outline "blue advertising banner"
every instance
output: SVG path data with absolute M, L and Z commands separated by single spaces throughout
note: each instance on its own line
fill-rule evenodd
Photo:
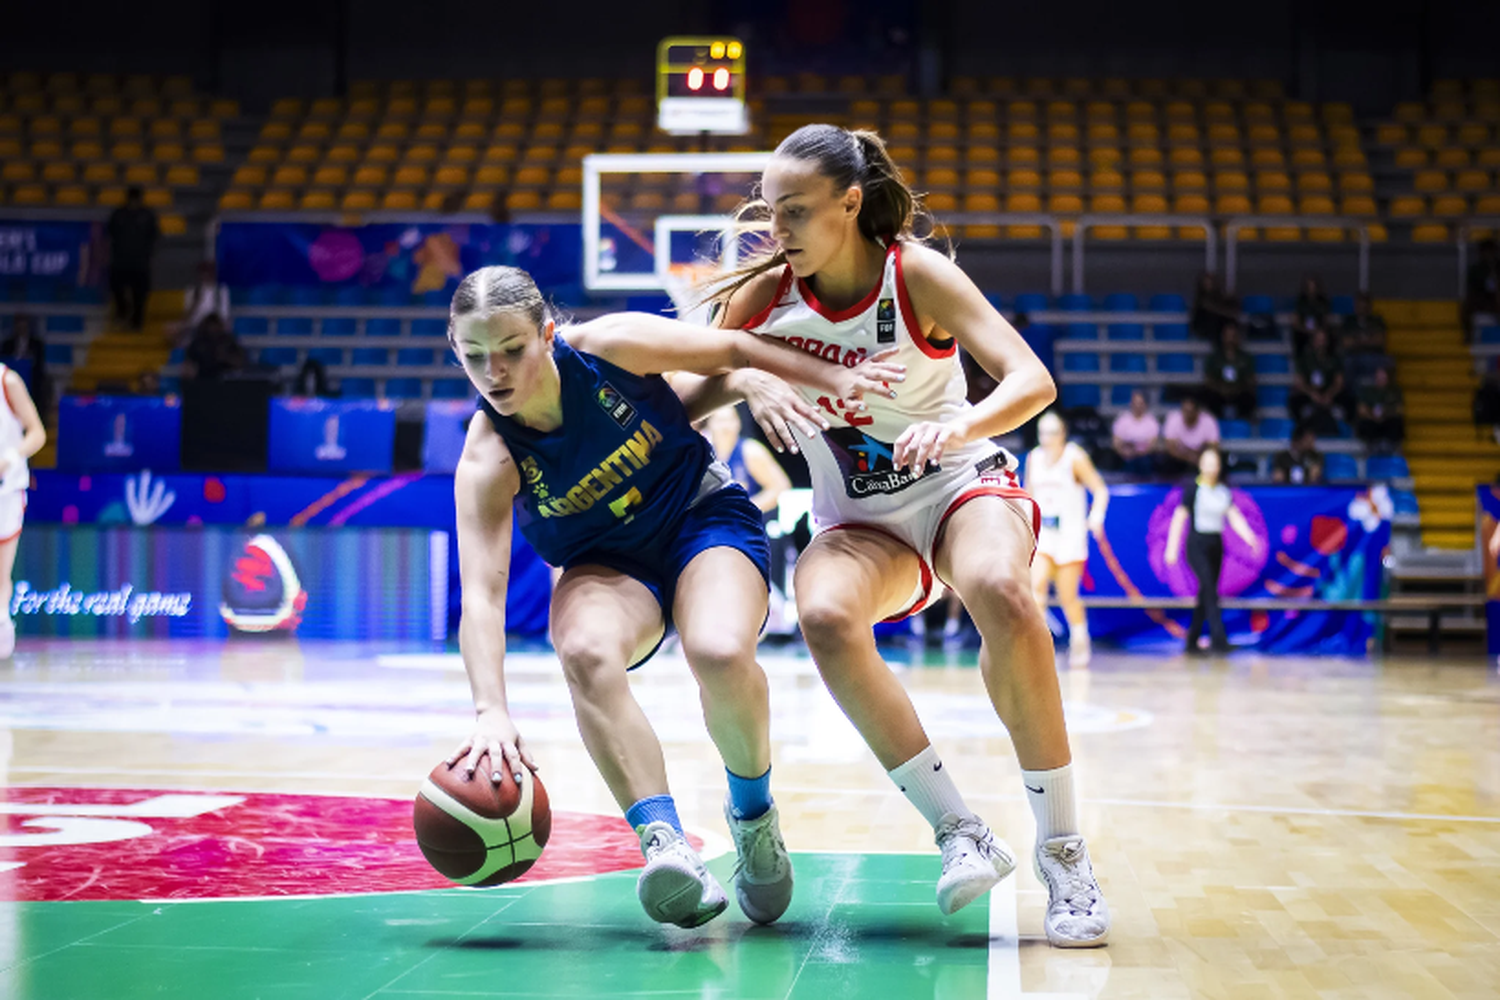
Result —
M 280 398 L 271 400 L 268 467 L 273 472 L 298 472 L 315 474 L 333 472 L 388 472 L 392 469 L 396 418 L 394 402 L 387 400 L 330 400 L 311 398 Z
M 65 396 L 59 401 L 57 467 L 71 471 L 176 470 L 180 463 L 181 409 L 176 397 Z
M 545 288 L 581 284 L 582 227 L 576 224 L 377 223 L 349 228 L 317 223 L 228 221 L 221 225 L 216 241 L 220 280 L 235 288 L 273 285 L 401 291 L 413 295 L 452 290 L 463 275 L 482 266 L 502 264 L 524 268 Z
M 102 271 L 103 221 L 39 220 L 0 220 L 0 279 L 33 279 L 75 286 L 98 285 Z
M 33 488 L 28 495 L 26 536 L 37 525 L 163 526 L 254 525 L 270 528 L 330 527 L 406 527 L 438 530 L 448 534 L 449 623 L 456 626 L 460 594 L 452 475 L 355 476 L 345 477 L 174 474 L 162 476 L 149 473 L 81 475 L 34 469 Z M 526 544 L 519 532 L 513 532 L 510 590 L 506 608 L 508 630 L 519 634 L 542 635 L 546 630 L 551 586 L 549 569 Z M 41 571 L 26 565 L 24 548 L 18 557 L 16 579 L 39 580 Z
M 1382 583 L 1382 560 L 1390 541 L 1391 502 L 1385 487 L 1346 487 L 1268 486 L 1233 490 L 1233 499 L 1260 543 L 1254 548 L 1226 529 L 1219 591 L 1222 596 L 1339 600 L 1380 598 Z M 1086 596 L 1193 597 L 1198 586 L 1184 556 L 1169 566 L 1165 557 L 1169 523 L 1181 500 L 1181 486 L 1121 485 L 1112 488 L 1103 540 L 1091 539 L 1082 592 Z M 1225 620 L 1232 644 L 1273 652 L 1364 655 L 1375 627 L 1374 615 L 1345 612 L 1226 612 Z M 1102 609 L 1089 612 L 1092 636 L 1132 648 L 1180 648 L 1190 613 Z M 1054 615 L 1054 627 L 1061 629 L 1061 617 Z
M 438 400 L 428 402 L 426 407 L 423 452 L 423 469 L 431 473 L 454 473 L 461 455 L 470 419 L 476 414 L 476 406 L 473 400 Z
M 445 640 L 447 632 L 448 542 L 445 532 L 407 529 L 317 529 L 122 527 L 34 525 L 22 532 L 17 557 L 18 570 L 9 609 L 22 635 L 201 637 L 221 638 L 230 634 L 292 634 L 307 638 L 347 640 Z
M 1477 489 L 1478 543 L 1483 564 L 1486 590 L 1487 653 L 1492 656 L 1500 656 L 1500 565 L 1496 562 L 1500 554 L 1500 486 L 1480 485 Z

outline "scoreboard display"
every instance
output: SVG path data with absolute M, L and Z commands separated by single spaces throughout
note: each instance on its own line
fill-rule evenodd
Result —
M 678 37 L 665 38 L 658 46 L 657 59 L 658 127 L 671 134 L 742 134 L 748 131 L 745 97 L 745 50 L 741 40 L 727 37 Z

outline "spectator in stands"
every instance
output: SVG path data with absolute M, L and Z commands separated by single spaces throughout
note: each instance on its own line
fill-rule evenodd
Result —
M 133 186 L 128 189 L 125 204 L 112 212 L 106 226 L 111 249 L 110 268 L 110 282 L 117 316 L 136 330 L 142 329 L 151 285 L 151 264 L 160 231 L 156 213 L 144 204 L 144 195 L 141 187 Z
M 237 341 L 217 315 L 211 313 L 198 327 L 187 349 L 183 370 L 187 378 L 202 381 L 218 380 L 243 369 L 246 362 L 244 351 Z
M 1242 348 L 1238 323 L 1233 321 L 1223 324 L 1220 345 L 1210 353 L 1204 368 L 1206 393 L 1204 402 L 1216 416 L 1222 418 L 1249 419 L 1253 416 L 1256 405 L 1256 385 L 1253 358 Z
M 1469 267 L 1466 277 L 1465 296 L 1462 306 L 1462 320 L 1466 338 L 1472 342 L 1475 335 L 1475 317 L 1480 314 L 1500 315 L 1500 245 L 1492 238 L 1487 238 L 1478 244 L 1478 257 Z
M 1132 392 L 1129 409 L 1116 417 L 1111 430 L 1113 447 L 1122 461 L 1123 470 L 1136 476 L 1149 476 L 1155 473 L 1161 430 L 1157 419 L 1149 410 L 1144 391 L 1137 389 Z
M 1404 400 L 1401 390 L 1392 381 L 1389 369 L 1382 367 L 1376 369 L 1372 383 L 1357 392 L 1357 433 L 1371 449 L 1378 451 L 1391 451 L 1396 449 L 1404 438 Z
M 325 365 L 317 358 L 307 358 L 299 370 L 292 384 L 290 394 L 295 397 L 307 397 L 330 398 L 335 395 L 330 389 Z
M 214 261 L 202 261 L 198 267 L 196 284 L 185 291 L 184 299 L 185 329 L 194 332 L 208 315 L 217 315 L 226 327 L 231 326 L 229 289 L 217 281 Z
M 1342 363 L 1330 349 L 1328 332 L 1318 326 L 1312 332 L 1308 348 L 1299 356 L 1294 375 L 1293 387 L 1288 399 L 1288 407 L 1293 419 L 1310 425 L 1316 433 L 1325 436 L 1337 433 L 1338 412 L 1344 397 L 1345 387 Z
M 1229 322 L 1237 322 L 1239 317 L 1239 305 L 1236 299 L 1222 290 L 1216 275 L 1207 271 L 1200 276 L 1194 302 L 1190 324 L 1195 336 L 1217 345 L 1223 326 Z
M 47 361 L 46 348 L 30 315 L 17 313 L 12 322 L 12 332 L 0 346 L 0 357 L 7 359 L 23 359 L 30 362 L 30 371 L 24 375 L 31 397 L 44 424 L 49 420 L 52 400 L 52 384 L 47 372 Z
M 1165 472 L 1172 475 L 1182 475 L 1197 465 L 1199 457 L 1207 447 L 1219 445 L 1220 437 L 1218 422 L 1210 413 L 1204 412 L 1197 398 L 1190 395 L 1181 400 L 1179 407 L 1167 416 L 1162 433 L 1163 443 L 1166 455 L 1163 463 Z
M 1331 309 L 1330 301 L 1317 277 L 1310 275 L 1305 277 L 1295 305 L 1296 322 L 1293 331 L 1293 343 L 1295 351 L 1299 353 L 1304 350 L 1308 340 L 1315 329 L 1326 328 L 1328 316 Z
M 1382 367 L 1394 367 L 1394 360 L 1386 352 L 1387 327 L 1383 318 L 1373 310 L 1369 293 L 1361 293 L 1356 297 L 1354 313 L 1347 317 L 1343 323 L 1341 352 L 1344 358 L 1346 387 L 1356 390 L 1372 381 L 1376 370 Z
M 162 396 L 160 374 L 155 369 L 145 369 L 138 373 L 130 388 L 132 394 L 138 396 Z
M 1324 458 L 1316 448 L 1317 440 L 1315 432 L 1310 426 L 1303 424 L 1295 428 L 1287 449 L 1276 454 L 1272 461 L 1272 480 L 1277 483 L 1297 485 L 1307 485 L 1323 483 Z

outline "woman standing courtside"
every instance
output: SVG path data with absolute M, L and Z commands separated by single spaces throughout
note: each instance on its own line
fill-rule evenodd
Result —
M 3 389 L 3 404 L 0 408 L 0 602 L 6 613 L 0 615 L 0 659 L 13 655 L 15 644 L 15 625 L 9 614 L 12 592 L 12 574 L 26 507 L 26 493 L 30 483 L 28 459 L 41 449 L 46 440 L 44 425 L 20 375 L 0 363 L 0 385 Z
M 1230 488 L 1221 481 L 1222 457 L 1216 445 L 1209 445 L 1199 456 L 1199 476 L 1183 490 L 1181 503 L 1173 513 L 1169 528 L 1165 558 L 1168 566 L 1175 566 L 1180 558 L 1184 528 L 1191 524 L 1187 537 L 1188 564 L 1197 582 L 1197 598 L 1185 648 L 1194 655 L 1206 620 L 1210 631 L 1212 651 L 1225 654 L 1230 651 L 1219 605 L 1218 588 L 1223 559 L 1223 530 L 1226 523 L 1255 553 L 1261 544 L 1234 503 Z

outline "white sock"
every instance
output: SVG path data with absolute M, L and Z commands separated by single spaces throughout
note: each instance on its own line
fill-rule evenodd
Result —
M 930 745 L 914 757 L 887 773 L 934 829 L 946 814 L 953 813 L 965 817 L 972 815 L 934 748 Z
M 1070 645 L 1076 644 L 1081 645 L 1090 645 L 1091 640 L 1088 623 L 1086 621 L 1076 624 L 1069 622 L 1069 641 Z
M 1077 820 L 1071 763 L 1055 769 L 1038 771 L 1022 770 L 1023 781 L 1038 828 L 1038 841 L 1045 840 L 1060 836 L 1075 835 L 1079 832 Z

